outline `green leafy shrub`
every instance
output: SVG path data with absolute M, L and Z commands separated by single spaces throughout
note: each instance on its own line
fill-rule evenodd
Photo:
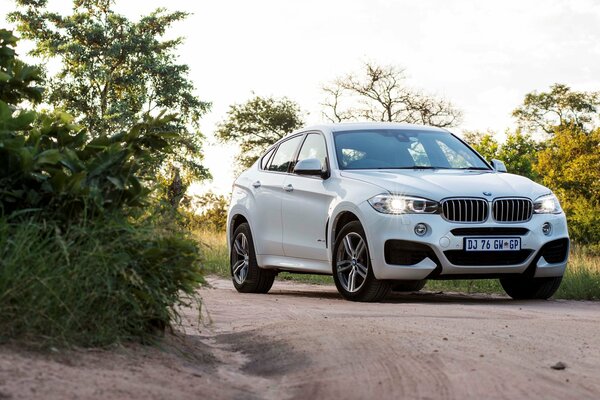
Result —
M 147 118 L 126 131 L 110 136 L 90 135 L 86 129 L 74 123 L 73 117 L 60 111 L 42 113 L 23 109 L 23 103 L 40 101 L 39 70 L 16 61 L 14 48 L 17 39 L 8 31 L 0 30 L 0 339 L 16 338 L 38 344 L 50 343 L 95 346 L 126 340 L 148 341 L 179 318 L 175 307 L 186 301 L 197 301 L 194 290 L 202 280 L 198 263 L 199 253 L 196 242 L 180 230 L 174 220 L 155 212 L 158 208 L 153 202 L 153 160 L 176 150 L 181 137 L 166 128 L 173 116 L 161 114 L 155 118 Z

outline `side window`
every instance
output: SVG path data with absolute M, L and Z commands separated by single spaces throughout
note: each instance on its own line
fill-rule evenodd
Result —
M 268 170 L 272 171 L 283 172 L 287 172 L 290 165 L 293 161 L 295 154 L 297 148 L 300 143 L 302 136 L 300 135 L 283 142 L 279 145 L 267 168 Z
M 276 147 L 274 147 L 266 153 L 262 158 L 260 164 L 260 168 L 262 169 L 266 169 L 269 161 L 274 152 Z
M 298 161 L 311 158 L 317 158 L 321 163 L 322 167 L 326 167 L 326 162 L 327 154 L 325 141 L 322 135 L 317 133 L 308 134 L 302 146 L 298 156 Z

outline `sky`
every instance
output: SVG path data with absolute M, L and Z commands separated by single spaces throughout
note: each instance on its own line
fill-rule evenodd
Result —
M 217 143 L 213 136 L 216 124 L 223 120 L 231 104 L 244 102 L 255 94 L 262 96 L 285 96 L 297 102 L 308 114 L 305 119 L 308 125 L 323 122 L 321 103 L 324 97 L 320 87 L 339 76 L 358 70 L 365 61 L 396 65 L 405 69 L 408 85 L 449 100 L 463 112 L 463 122 L 450 130 L 458 134 L 465 130 L 498 131 L 500 139 L 505 130 L 515 128 L 510 112 L 521 103 L 525 94 L 535 90 L 543 91 L 556 82 L 564 83 L 576 90 L 600 90 L 600 0 L 506 0 L 500 1 L 448 0 L 304 0 L 300 1 L 262 0 L 165 1 L 155 0 L 133 1 L 116 0 L 115 10 L 135 20 L 159 7 L 193 13 L 186 20 L 176 24 L 168 36 L 185 36 L 185 42 L 179 49 L 179 62 L 190 65 L 190 76 L 201 99 L 212 102 L 212 111 L 202 119 L 202 131 L 206 135 L 205 164 L 214 176 L 214 180 L 195 187 L 196 191 L 212 190 L 224 194 L 229 193 L 233 179 L 232 167 L 237 148 Z M 69 12 L 71 0 L 48 0 L 52 9 Z M 0 19 L 15 6 L 12 0 L 0 0 Z

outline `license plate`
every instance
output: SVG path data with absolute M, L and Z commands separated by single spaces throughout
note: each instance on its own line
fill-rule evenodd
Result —
M 484 238 L 464 238 L 464 251 L 516 251 L 521 250 L 521 238 L 517 237 L 509 237 L 499 238 L 488 237 Z

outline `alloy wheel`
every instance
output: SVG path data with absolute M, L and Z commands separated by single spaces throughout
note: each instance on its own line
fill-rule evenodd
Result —
M 235 238 L 233 245 L 234 249 L 233 255 L 232 272 L 233 277 L 238 284 L 243 284 L 248 274 L 249 264 L 250 260 L 248 239 L 245 234 L 240 232 Z
M 354 232 L 349 232 L 343 239 L 343 246 L 339 246 L 336 258 L 336 273 L 343 288 L 350 293 L 354 293 L 361 289 L 366 280 L 368 271 L 368 254 L 365 242 L 359 234 Z

